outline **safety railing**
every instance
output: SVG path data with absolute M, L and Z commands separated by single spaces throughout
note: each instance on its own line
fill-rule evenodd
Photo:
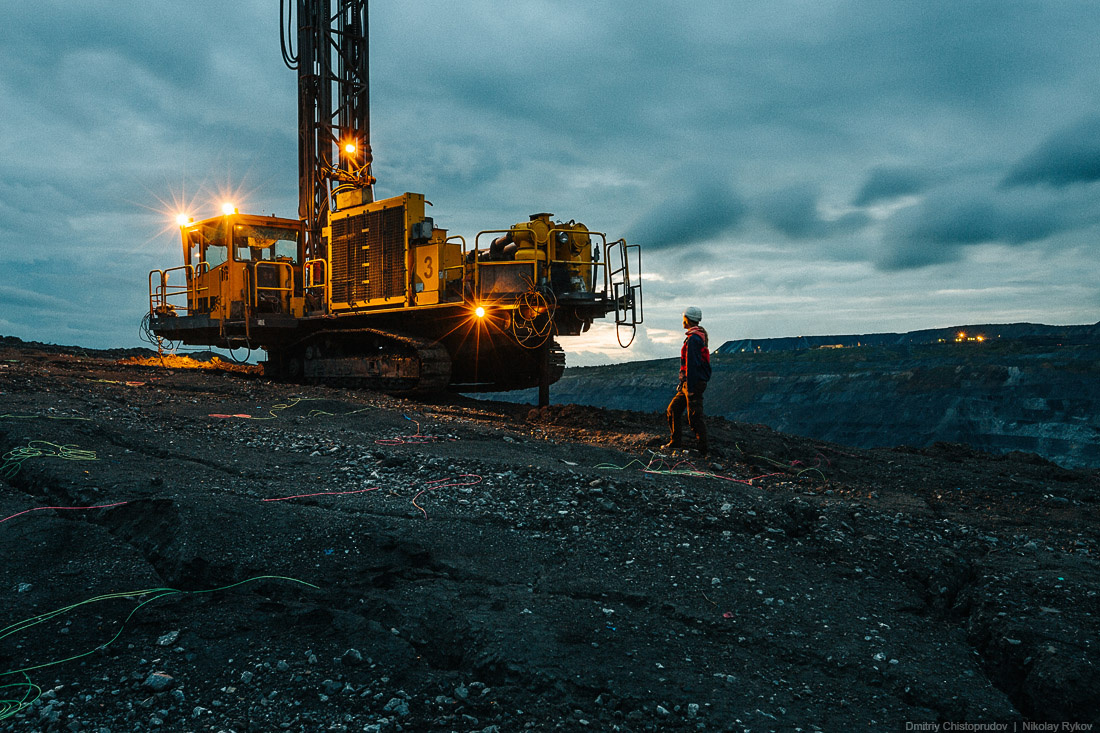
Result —
M 477 288 L 476 295 L 478 300 L 493 299 L 502 296 L 519 295 L 532 289 L 536 279 L 536 261 L 502 261 L 477 263 L 475 267 Z
M 444 275 L 444 280 L 449 281 L 461 278 L 465 271 L 465 265 L 467 253 L 467 244 L 464 236 L 458 235 L 452 235 L 445 240 L 444 245 L 456 242 L 461 245 L 461 256 L 458 265 L 447 266 L 442 268 Z M 457 271 L 457 277 L 453 277 L 449 274 L 453 271 Z
M 586 230 L 580 231 L 569 228 L 550 228 L 545 238 L 535 239 L 536 250 L 545 254 L 545 261 L 548 269 L 554 265 L 563 265 L 581 270 L 588 268 L 589 272 L 584 284 L 586 291 L 606 298 L 612 288 L 610 272 L 607 264 L 609 243 L 604 232 Z M 571 259 L 554 259 L 549 257 L 549 246 L 559 232 L 572 236 L 586 236 L 596 241 L 595 253 L 604 252 L 603 261 L 597 256 L 588 261 Z M 514 260 L 502 262 L 483 262 L 475 255 L 475 276 L 480 283 L 479 268 L 507 264 L 514 264 Z M 487 230 L 479 232 L 475 240 L 475 253 L 481 253 L 480 238 L 484 235 L 495 235 L 511 233 L 511 229 L 505 230 Z M 587 246 L 593 246 L 590 240 Z
M 480 241 L 482 236 L 505 234 L 511 230 L 505 230 L 486 230 L 479 232 L 475 237 L 475 246 L 473 251 L 473 275 L 476 288 L 473 294 L 477 301 L 495 298 L 501 295 L 517 295 L 531 289 L 537 278 L 537 260 L 480 261 Z M 464 250 L 463 262 L 467 257 Z
M 305 261 L 303 268 L 303 293 L 308 301 L 314 301 L 311 307 L 328 311 L 331 289 L 328 260 L 318 258 Z
M 195 268 L 190 265 L 184 265 L 162 270 L 154 270 L 149 273 L 149 293 L 150 313 L 154 315 L 189 315 L 191 305 L 196 301 L 199 290 L 196 285 Z M 181 284 L 174 284 L 170 282 L 172 273 L 180 272 L 184 274 L 185 282 Z
M 589 268 L 589 275 L 585 284 L 585 292 L 607 295 L 609 286 L 607 268 L 605 263 L 600 261 L 598 255 L 588 261 L 570 259 L 564 260 L 549 259 L 550 264 L 561 264 L 580 269 Z M 570 236 L 579 235 L 597 239 L 598 248 L 594 252 L 606 252 L 607 244 L 606 233 L 595 231 L 578 231 L 574 229 L 551 228 L 547 236 L 547 243 L 555 240 L 557 233 L 564 233 Z M 596 284 L 599 280 L 598 275 L 601 271 L 603 275 L 602 292 L 597 293 Z M 593 243 L 590 242 L 584 246 L 591 247 Z
M 288 298 L 293 292 L 293 271 L 291 263 L 283 262 L 256 261 L 253 266 L 255 271 L 251 279 L 250 286 L 250 307 L 255 310 L 260 303 L 261 295 L 265 293 L 274 293 L 276 296 L 275 300 L 283 305 L 283 310 L 287 309 L 283 296 L 284 292 Z M 274 281 L 278 285 L 260 285 L 262 270 L 274 269 Z

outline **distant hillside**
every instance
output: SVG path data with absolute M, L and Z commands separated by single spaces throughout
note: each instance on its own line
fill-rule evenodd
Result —
M 984 324 L 920 330 L 902 333 L 882 333 L 730 340 L 715 349 L 715 353 L 733 353 L 801 350 L 817 348 L 849 348 L 863 346 L 902 346 L 969 341 L 1012 340 L 1035 344 L 1065 344 L 1100 343 L 1100 324 L 1087 325 L 1054 326 L 1026 323 Z
M 763 424 L 781 431 L 864 448 L 903 445 L 923 447 L 939 441 L 961 443 L 995 453 L 1028 451 L 1069 467 L 1100 467 L 1100 343 L 1094 326 L 1059 328 L 1015 324 L 1011 327 L 990 326 L 986 332 L 1002 335 L 981 341 L 911 344 L 847 348 L 721 353 L 714 355 L 714 374 L 707 392 L 706 412 L 736 421 Z M 572 403 L 663 413 L 676 385 L 676 358 L 616 365 L 567 369 L 561 381 L 550 389 L 554 404 Z M 1074 340 L 1058 339 L 1044 328 L 1072 334 Z M 530 394 L 512 393 L 507 399 L 530 400 Z M 1019 326 L 1024 334 L 1018 338 L 1003 336 Z M 938 330 L 949 335 L 968 328 Z

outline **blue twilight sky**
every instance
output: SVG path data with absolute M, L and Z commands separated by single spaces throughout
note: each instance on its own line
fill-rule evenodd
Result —
M 637 2 L 404 0 L 371 4 L 372 128 L 380 197 L 413 190 L 430 198 L 436 223 L 466 237 L 547 211 L 644 245 L 646 328 L 630 351 L 620 352 L 608 327 L 563 342 L 573 364 L 675 354 L 683 306 L 700 305 L 714 344 L 733 338 L 906 330 L 978 322 L 1092 323 L 1100 319 L 1100 5 L 1084 2 L 861 0 Z M 83 3 L 44 1 L 8 4 L 0 34 L 0 335 L 93 347 L 137 345 L 149 269 L 177 265 L 180 255 L 172 214 L 185 203 L 196 217 L 208 216 L 230 192 L 242 210 L 296 216 L 296 78 L 280 61 L 277 0 Z

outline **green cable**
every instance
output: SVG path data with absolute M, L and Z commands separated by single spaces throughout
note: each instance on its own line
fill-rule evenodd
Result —
M 594 467 L 595 469 L 614 470 L 625 470 L 637 462 L 645 470 L 649 465 L 642 463 L 639 459 L 634 459 L 626 465 L 621 466 L 611 463 L 605 463 L 599 464 Z
M 41 688 L 33 683 L 28 676 L 24 674 L 26 681 L 0 685 L 0 722 L 15 715 L 25 708 L 33 704 L 42 694 Z M 25 688 L 26 692 L 21 699 L 14 699 L 6 698 L 4 690 L 10 688 Z M 34 693 L 33 699 L 27 700 Z
M 256 417 L 250 416 L 245 419 L 258 420 L 271 420 L 276 419 L 280 416 L 276 412 L 281 412 L 296 406 L 303 401 L 317 401 L 325 398 L 295 397 L 292 402 L 274 404 L 268 411 L 269 417 Z M 368 407 L 345 413 L 334 413 L 317 409 L 310 410 L 304 417 L 310 418 L 320 416 L 341 416 L 352 415 L 373 409 L 372 407 Z
M 741 482 L 741 479 L 730 479 L 715 473 L 703 471 L 696 469 L 667 469 L 653 468 L 654 461 L 647 464 L 642 462 L 638 459 L 634 459 L 622 467 L 613 463 L 604 463 L 596 465 L 594 469 L 613 470 L 625 470 L 635 464 L 641 465 L 641 470 L 648 474 L 672 476 L 683 476 L 701 478 L 717 478 Z M 817 473 L 825 483 L 828 479 L 817 467 L 809 467 L 795 473 L 795 478 L 799 478 L 805 473 L 812 471 Z M 792 468 L 792 467 L 762 456 L 751 456 L 761 459 L 781 468 Z M 667 465 L 665 460 L 657 462 L 658 466 Z M 737 446 L 742 455 L 746 454 Z
M 0 478 L 11 478 L 19 472 L 23 462 L 31 458 L 44 457 L 57 457 L 65 460 L 88 461 L 98 460 L 95 451 L 81 449 L 74 444 L 60 445 L 48 441 L 38 440 L 31 440 L 27 446 L 22 446 L 12 449 L 0 457 L 4 461 L 0 466 Z
M 119 638 L 130 620 L 141 608 L 152 602 L 171 595 L 192 595 L 205 594 L 228 590 L 244 584 L 266 579 L 290 581 L 316 589 L 320 588 L 312 583 L 284 576 L 266 575 L 255 577 L 217 588 L 194 591 L 186 591 L 165 587 L 126 592 L 111 593 L 95 597 L 16 622 L 0 630 L 0 640 L 19 632 L 45 622 L 83 606 L 102 601 L 120 598 L 140 598 L 144 596 L 151 596 L 137 604 L 124 619 L 119 629 L 111 639 L 89 651 L 62 659 L 0 673 L 0 677 L 27 672 L 69 662 L 89 656 L 97 651 L 103 650 Z
M 81 449 L 74 444 L 60 445 L 48 441 L 38 440 L 32 440 L 25 446 L 21 446 L 13 449 L 1 456 L 4 462 L 0 467 L 0 478 L 10 478 L 18 473 L 21 468 L 23 462 L 31 458 L 42 457 L 55 457 L 67 460 L 90 461 L 98 460 L 95 451 Z
M 648 463 L 644 463 L 638 459 L 634 459 L 622 466 L 612 463 L 602 463 L 593 467 L 598 470 L 625 470 L 636 464 L 640 466 L 642 471 L 649 474 L 672 476 L 683 476 L 705 478 L 721 478 L 716 474 L 704 471 L 685 469 L 663 469 L 653 468 L 653 460 Z M 662 460 L 656 465 L 665 465 L 666 462 Z
M 739 444 L 735 444 L 736 449 L 743 455 L 752 458 L 757 458 L 767 462 L 777 467 L 787 469 L 793 468 L 793 466 L 772 459 L 767 457 L 754 454 L 747 454 L 740 448 Z M 795 478 L 800 478 L 802 474 L 812 471 L 817 473 L 823 482 L 827 482 L 828 480 L 824 473 L 816 467 L 808 467 L 799 471 L 795 474 Z
M 41 415 L 30 414 L 28 415 L 21 415 L 8 413 L 6 414 L 0 414 L 0 419 L 8 418 L 9 419 L 28 419 L 41 418 L 59 420 L 71 420 L 90 421 L 92 418 L 77 416 L 63 416 Z
M 247 418 L 254 420 L 270 420 L 277 419 L 276 411 L 282 411 L 295 406 L 301 401 L 309 399 L 320 399 L 318 398 L 305 398 L 300 397 L 294 398 L 293 402 L 286 404 L 280 403 L 274 405 L 268 410 L 270 417 L 253 417 Z

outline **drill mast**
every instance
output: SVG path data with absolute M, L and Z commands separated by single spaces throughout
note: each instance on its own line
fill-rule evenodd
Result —
M 360 190 L 362 203 L 373 201 L 370 134 L 368 31 L 368 0 L 280 0 L 283 55 L 287 66 L 298 72 L 299 165 L 299 218 L 306 223 L 306 254 L 308 258 L 325 257 L 321 235 L 335 190 Z M 297 18 L 296 34 L 291 36 L 291 26 Z M 297 38 L 296 52 L 287 40 Z

